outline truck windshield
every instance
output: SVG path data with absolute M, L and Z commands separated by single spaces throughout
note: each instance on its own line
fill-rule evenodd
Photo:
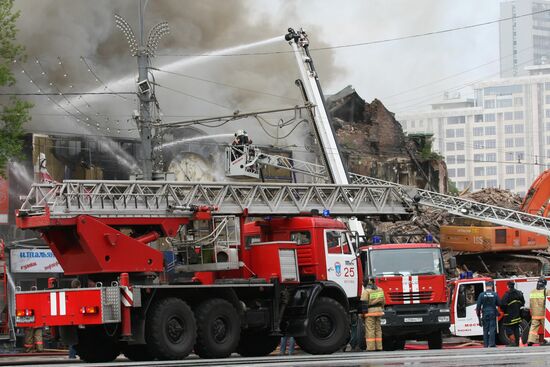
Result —
M 408 249 L 383 249 L 370 251 L 370 264 L 371 274 L 375 276 L 394 275 L 434 275 L 443 274 L 443 269 L 440 249 L 436 248 L 412 248 Z

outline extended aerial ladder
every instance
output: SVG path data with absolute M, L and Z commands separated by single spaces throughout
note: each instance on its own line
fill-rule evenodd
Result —
M 485 221 L 546 235 L 550 235 L 550 217 L 535 215 L 538 213 L 518 211 L 481 203 L 435 192 L 406 186 L 383 180 L 351 173 L 347 174 L 335 139 L 335 135 L 326 110 L 318 77 L 308 48 L 309 42 L 306 33 L 302 30 L 296 31 L 290 27 L 289 32 L 285 37 L 292 47 L 297 61 L 302 79 L 296 83 L 301 89 L 305 103 L 309 108 L 311 120 L 319 142 L 320 149 L 326 165 L 326 169 L 321 165 L 275 156 L 270 156 L 254 146 L 245 146 L 241 148 L 227 147 L 227 157 L 226 172 L 228 176 L 259 177 L 259 166 L 266 165 L 311 175 L 318 179 L 342 185 L 366 185 L 373 192 L 383 187 L 391 187 L 401 199 L 401 203 L 409 210 L 421 205 L 441 209 L 458 216 Z M 362 228 L 357 221 L 351 220 L 352 229 L 362 234 Z M 235 149 L 242 149 L 238 154 L 240 163 L 235 164 L 231 151 Z M 353 215 L 376 215 L 373 213 L 357 213 Z M 354 202 L 352 197 L 349 202 Z
M 458 216 L 492 223 L 529 231 L 543 235 L 550 236 L 550 218 L 524 212 L 481 203 L 458 197 L 412 187 L 391 182 L 371 177 L 350 173 L 351 186 L 364 185 L 374 191 L 383 188 L 391 187 L 398 196 L 403 204 L 410 210 L 419 206 L 426 206 L 447 211 L 451 214 Z M 320 165 L 300 161 L 301 167 L 300 172 L 323 172 Z M 286 168 L 286 164 L 278 164 L 277 159 L 266 160 L 267 164 L 279 168 Z M 316 177 L 329 181 L 328 175 L 322 175 L 318 174 Z M 286 157 L 286 163 L 292 163 L 292 159 Z M 266 153 L 259 153 L 256 147 L 257 153 L 267 157 Z M 355 215 L 368 214 L 355 212 Z M 304 165 L 309 165 L 309 168 L 304 168 Z

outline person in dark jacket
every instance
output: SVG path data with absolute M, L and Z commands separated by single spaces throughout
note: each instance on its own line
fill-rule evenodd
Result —
M 500 306 L 500 301 L 498 295 L 493 289 L 493 282 L 486 282 L 486 291 L 480 293 L 477 300 L 476 313 L 478 317 L 480 325 L 483 327 L 483 333 L 484 347 L 496 347 L 496 320 L 498 313 L 497 307 Z
M 509 340 L 509 346 L 519 346 L 520 339 L 519 326 L 522 320 L 521 315 L 521 308 L 525 305 L 525 301 L 523 293 L 515 288 L 515 284 L 512 280 L 507 283 L 508 287 L 508 291 L 503 296 L 501 302 L 501 308 L 504 313 L 503 324 L 505 326 L 505 330 Z

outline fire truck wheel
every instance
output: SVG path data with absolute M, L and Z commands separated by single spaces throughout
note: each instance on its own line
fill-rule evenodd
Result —
M 239 345 L 237 349 L 237 353 L 244 357 L 257 357 L 266 356 L 273 352 L 277 347 L 280 341 L 280 337 L 268 335 L 268 330 L 261 330 L 263 331 L 247 332 L 241 333 Z
M 150 361 L 155 359 L 151 354 L 148 349 L 147 345 L 128 345 L 123 349 L 123 353 L 125 357 L 132 361 Z
M 80 359 L 86 362 L 97 363 L 106 362 L 110 362 L 116 359 L 120 353 L 120 347 L 115 338 L 108 336 L 102 325 L 97 327 L 90 327 L 78 331 L 78 343 L 75 348 Z
M 429 349 L 442 349 L 442 335 L 441 331 L 438 331 L 433 333 L 428 336 L 428 345 Z
M 401 338 L 398 338 L 394 340 L 394 350 L 404 350 L 406 342 L 406 340 Z
M 233 305 L 224 299 L 210 299 L 199 304 L 195 309 L 195 315 L 197 322 L 197 337 L 195 347 L 195 352 L 202 358 L 222 358 L 230 356 L 236 350 L 239 343 L 241 329 L 240 326 L 241 323 L 239 315 Z
M 306 335 L 295 339 L 297 343 L 305 352 L 312 354 L 331 354 L 341 349 L 346 342 L 350 334 L 350 324 L 344 307 L 334 299 L 325 297 L 319 297 L 315 302 L 308 317 L 308 321 L 306 329 Z
M 386 351 L 393 351 L 397 349 L 397 339 L 393 338 L 395 337 L 387 336 L 383 336 L 383 341 L 382 339 L 383 345 L 383 350 Z
M 172 297 L 168 297 L 154 303 L 151 307 L 148 313 L 145 332 L 147 344 L 152 355 L 160 359 L 169 360 L 182 359 L 188 356 L 192 350 L 195 343 L 196 335 L 196 325 L 194 316 L 192 311 L 186 302 L 178 298 Z

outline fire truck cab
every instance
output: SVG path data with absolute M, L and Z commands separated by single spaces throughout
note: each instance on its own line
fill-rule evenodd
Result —
M 361 248 L 361 258 L 366 274 L 375 278 L 378 286 L 384 290 L 386 301 L 385 314 L 381 321 L 384 338 L 384 350 L 403 349 L 406 339 L 427 339 L 430 349 L 440 349 L 442 345 L 442 332 L 448 329 L 450 324 L 450 318 L 447 297 L 446 278 L 441 250 L 439 245 L 430 243 L 416 243 L 414 244 L 387 244 L 373 245 Z
M 302 216 L 296 217 L 273 218 L 261 221 L 250 222 L 245 225 L 245 239 L 249 253 L 243 256 L 251 256 L 250 249 L 260 244 L 288 241 L 297 244 L 297 254 L 300 277 L 301 282 L 328 281 L 339 285 L 347 298 L 356 298 L 360 296 L 361 288 L 362 271 L 361 266 L 357 262 L 357 258 L 354 246 L 356 240 L 354 235 L 348 230 L 345 224 L 335 219 L 318 216 Z

